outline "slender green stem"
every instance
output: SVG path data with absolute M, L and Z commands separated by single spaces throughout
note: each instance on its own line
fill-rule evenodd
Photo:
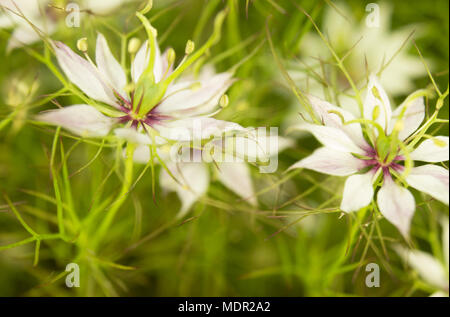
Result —
M 133 172 L 133 156 L 135 149 L 135 145 L 131 143 L 128 143 L 126 148 L 125 169 L 123 181 L 121 190 L 117 198 L 112 204 L 104 219 L 96 233 L 94 247 L 98 246 L 98 243 L 103 237 L 108 230 L 112 223 L 114 219 L 116 214 L 128 196 L 128 194 L 132 184 Z

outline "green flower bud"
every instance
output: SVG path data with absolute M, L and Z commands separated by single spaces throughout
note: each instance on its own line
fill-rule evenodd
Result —
M 173 48 L 169 48 L 167 52 L 167 57 L 168 65 L 173 65 L 175 61 L 176 55 L 176 54 Z
M 139 38 L 134 37 L 132 38 L 131 38 L 128 44 L 128 52 L 131 54 L 135 54 L 139 49 L 141 45 L 141 42 Z
M 229 99 L 227 95 L 225 94 L 223 95 L 222 95 L 219 101 L 219 103 L 220 107 L 225 108 L 229 103 Z
M 186 44 L 185 53 L 187 55 L 191 54 L 194 51 L 195 47 L 195 43 L 193 41 L 189 40 L 188 40 Z
M 80 38 L 77 42 L 77 46 L 78 50 L 79 50 L 84 53 L 85 52 L 87 52 L 88 48 L 88 41 L 86 37 L 82 38 Z

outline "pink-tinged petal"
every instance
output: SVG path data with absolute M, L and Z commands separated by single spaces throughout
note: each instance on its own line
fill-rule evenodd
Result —
M 92 106 L 80 104 L 81 105 L 73 105 L 59 109 L 46 111 L 41 113 L 37 116 L 37 120 L 60 126 L 74 133 L 83 137 L 102 137 L 108 134 L 113 123 L 113 119 L 104 115 L 93 107 Z
M 96 61 L 98 69 L 104 81 L 108 83 L 122 96 L 126 96 L 126 93 L 124 89 L 127 83 L 126 75 L 124 71 L 121 66 L 112 54 L 105 38 L 100 32 L 97 37 L 96 52 Z
M 323 147 L 316 150 L 313 154 L 294 164 L 288 169 L 299 168 L 304 168 L 331 175 L 340 176 L 346 176 L 354 174 L 366 166 L 364 161 L 355 157 L 349 153 L 337 151 L 326 147 Z
M 181 200 L 181 208 L 177 216 L 179 218 L 184 216 L 195 202 L 201 197 L 206 194 L 210 181 L 208 168 L 202 163 L 169 163 L 167 165 L 173 176 L 177 179 L 178 183 L 167 173 L 165 169 L 161 169 L 160 182 L 161 187 L 165 190 L 171 191 L 175 191 Z
M 131 74 L 132 78 L 135 83 L 138 82 L 140 77 L 147 67 L 149 62 L 150 54 L 150 49 L 147 40 L 144 43 L 136 54 L 135 58 L 132 65 Z M 155 81 L 157 84 L 162 79 L 167 69 L 168 65 L 166 55 L 162 56 L 159 48 L 158 43 L 155 43 L 156 51 L 153 73 L 154 73 Z
M 412 218 L 415 210 L 415 201 L 413 195 L 407 189 L 396 184 L 390 176 L 385 176 L 383 184 L 377 195 L 377 203 L 380 211 L 384 217 L 396 227 L 406 239 L 408 237 Z
M 387 131 L 392 114 L 392 111 L 389 99 L 385 91 L 379 82 L 377 77 L 375 75 L 371 75 L 368 84 L 366 96 L 363 103 L 364 117 L 369 120 L 374 120 L 386 131 Z
M 411 159 L 416 161 L 433 162 L 441 162 L 449 160 L 449 137 L 443 136 L 437 136 L 432 139 L 428 139 L 422 142 L 410 155 Z
M 219 120 L 211 118 L 196 117 L 171 121 L 164 121 L 160 124 L 153 127 L 159 131 L 160 135 L 165 138 L 178 141 L 188 141 L 196 139 L 207 139 L 213 136 L 220 136 L 227 132 L 236 131 L 244 131 L 245 129 L 238 124 L 231 122 Z
M 102 79 L 97 69 L 90 63 L 75 53 L 67 46 L 61 42 L 54 42 L 54 47 L 57 59 L 61 67 L 71 82 L 77 86 L 90 97 L 96 100 L 101 101 L 110 105 L 117 107 L 116 100 L 113 91 Z
M 392 119 L 389 123 L 388 134 L 391 134 L 394 127 L 403 112 L 402 120 L 403 122 L 403 129 L 398 133 L 398 138 L 403 141 L 414 132 L 418 129 L 425 117 L 425 111 L 424 98 L 420 97 L 413 99 L 409 97 L 392 113 Z
M 300 124 L 291 128 L 297 130 L 302 130 L 307 131 L 311 133 L 325 146 L 329 148 L 337 151 L 354 153 L 361 154 L 366 154 L 365 150 L 364 150 L 354 143 L 354 141 L 341 129 L 327 126 L 323 126 L 305 123 Z
M 370 204 L 372 200 L 374 192 L 373 188 L 374 174 L 375 174 L 372 170 L 364 174 L 353 175 L 347 178 L 346 183 L 345 181 L 343 196 L 341 204 L 340 209 L 345 212 L 350 212 L 357 211 L 362 208 Z
M 208 114 L 212 112 L 219 105 L 219 100 L 233 82 L 232 75 L 231 73 L 221 73 L 209 77 L 200 79 L 197 81 L 186 81 L 182 80 L 168 88 L 166 92 L 164 100 L 158 105 L 156 109 L 159 113 L 176 116 L 192 116 Z
M 255 207 L 257 204 L 257 200 L 255 195 L 249 168 L 247 163 L 240 163 L 218 163 L 219 169 L 217 174 L 219 181 L 223 184 L 229 189 Z
M 320 121 L 326 126 L 343 129 L 348 135 L 359 147 L 364 148 L 368 148 L 369 146 L 364 138 L 361 127 L 359 123 L 355 123 L 349 124 L 344 125 L 343 120 L 346 122 L 349 122 L 356 119 L 353 114 L 343 109 L 312 95 L 308 95 L 309 102 L 312 107 L 314 111 L 318 116 Z
M 406 178 L 406 182 L 411 186 L 416 189 L 423 192 L 444 203 L 448 205 L 449 203 L 449 171 L 443 167 L 429 164 L 421 166 L 412 168 L 409 174 Z
M 412 268 L 418 273 L 422 280 L 430 285 L 439 289 L 445 289 L 448 285 L 448 277 L 446 273 L 442 264 L 436 259 L 429 254 L 418 250 L 413 250 L 407 249 L 399 245 L 394 246 L 396 251 L 403 260 Z

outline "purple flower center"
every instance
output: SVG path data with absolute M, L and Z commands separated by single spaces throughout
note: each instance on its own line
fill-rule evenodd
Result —
M 138 114 L 142 104 L 143 96 L 142 96 L 136 108 L 137 109 L 133 109 L 134 99 L 134 91 L 130 95 L 132 100 L 128 100 L 115 91 L 115 94 L 118 100 L 120 109 L 125 115 L 121 116 L 117 118 L 119 123 L 126 123 L 131 122 L 131 126 L 136 129 L 137 129 L 140 124 L 145 130 L 146 126 L 151 127 L 159 123 L 164 120 L 170 119 L 170 116 L 165 115 L 158 113 L 155 107 L 143 116 Z
M 389 169 L 392 169 L 397 172 L 402 172 L 404 168 L 399 162 L 404 161 L 404 157 L 400 155 L 396 155 L 394 158 L 389 160 L 389 154 L 384 158 L 380 157 L 376 149 L 371 147 L 365 152 L 368 159 L 363 159 L 364 163 L 366 167 L 371 167 L 374 173 L 381 169 L 382 169 L 384 175 L 390 175 Z

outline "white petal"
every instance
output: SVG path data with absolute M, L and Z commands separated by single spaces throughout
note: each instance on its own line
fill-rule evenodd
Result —
M 442 167 L 434 165 L 430 164 L 412 168 L 409 175 L 406 178 L 407 183 L 411 186 L 418 190 L 428 194 L 442 202 L 448 205 L 449 203 L 449 171 Z
M 411 152 L 410 156 L 412 160 L 430 162 L 441 162 L 449 160 L 449 137 L 443 136 L 437 136 L 432 139 L 428 139 L 424 141 L 412 152 Z
M 312 95 L 308 95 L 308 98 L 311 105 L 316 114 L 319 116 L 319 120 L 326 126 L 334 127 L 343 129 L 355 143 L 359 146 L 366 149 L 368 145 L 363 136 L 361 127 L 359 123 L 355 123 L 344 125 L 342 119 L 346 122 L 349 122 L 356 119 L 354 115 L 348 111 L 334 105 Z M 339 113 L 342 117 L 342 118 L 338 115 Z
M 219 136 L 230 131 L 243 131 L 245 129 L 236 123 L 209 118 L 195 118 L 190 118 L 171 121 L 164 121 L 159 125 L 155 125 L 154 128 L 159 131 L 162 137 L 178 141 L 189 141 L 195 139 L 206 139 L 212 136 Z
M 137 163 L 146 164 L 149 162 L 151 156 L 149 146 L 145 145 L 141 145 L 137 146 L 133 154 L 133 161 Z
M 218 163 L 219 169 L 217 174 L 220 181 L 229 189 L 239 196 L 245 199 L 252 205 L 257 206 L 257 201 L 256 197 L 254 194 L 254 190 L 250 174 L 250 171 L 247 163 Z
M 115 90 L 124 97 L 126 96 L 124 89 L 127 83 L 127 81 L 125 73 L 121 66 L 115 58 L 111 52 L 106 40 L 100 32 L 97 37 L 96 54 L 96 61 L 98 69 L 103 78 L 104 81 L 110 83 Z
M 116 106 L 116 100 L 112 91 L 101 78 L 100 75 L 93 65 L 75 53 L 67 46 L 61 42 L 54 42 L 54 48 L 59 63 L 64 72 L 72 83 L 79 87 L 80 89 L 90 97 L 96 100 L 104 102 L 111 105 Z
M 401 141 L 405 139 L 418 129 L 425 117 L 425 111 L 424 98 L 422 97 L 411 99 L 409 96 L 402 105 L 401 105 L 394 111 L 392 115 L 392 119 L 389 123 L 388 134 L 391 134 L 395 124 L 403 111 L 405 111 L 402 117 L 403 125 L 403 129 L 399 132 L 398 137 Z
M 365 167 L 364 161 L 359 159 L 349 153 L 332 150 L 326 147 L 323 147 L 316 150 L 313 154 L 294 164 L 288 169 L 299 168 L 307 168 L 322 173 L 339 176 L 346 176 L 354 174 Z
M 403 247 L 399 245 L 395 245 L 395 249 L 401 258 L 420 275 L 421 278 L 430 285 L 440 289 L 445 289 L 448 285 L 448 278 L 441 263 L 433 257 L 427 253 L 417 250 L 410 250 Z
M 136 54 L 132 67 L 131 74 L 133 81 L 136 83 L 148 65 L 150 56 L 150 49 L 148 45 L 148 41 L 145 41 L 144 43 Z M 166 58 L 161 56 L 161 53 L 157 42 L 155 42 L 156 51 L 155 55 L 155 59 L 153 72 L 154 74 L 156 84 L 161 80 L 167 68 L 167 62 Z
M 74 133 L 84 137 L 102 137 L 108 134 L 113 123 L 111 118 L 104 115 L 93 107 L 92 106 L 80 104 L 81 105 L 73 105 L 59 109 L 42 112 L 37 116 L 37 120 L 61 126 L 66 129 Z
M 378 107 L 378 115 L 375 120 L 386 132 L 388 127 L 392 112 L 389 99 L 385 91 L 379 82 L 376 76 L 372 75 L 370 77 L 366 96 L 363 104 L 364 108 L 364 118 L 370 120 L 374 120 L 374 110 Z
M 365 154 L 365 151 L 355 144 L 351 138 L 341 129 L 332 127 L 316 125 L 304 123 L 293 127 L 293 129 L 309 131 L 311 133 L 324 145 L 329 148 L 337 151 L 346 152 L 351 152 L 359 154 Z
M 18 27 L 13 31 L 13 32 L 8 43 L 7 50 L 7 52 L 9 52 L 16 48 L 22 47 L 22 46 L 34 43 L 40 40 L 40 38 L 38 34 L 32 28 L 27 25 L 22 25 Z
M 182 205 L 177 217 L 183 217 L 197 200 L 206 193 L 209 185 L 209 173 L 207 167 L 202 163 L 178 163 L 178 167 L 173 163 L 167 165 L 173 175 L 182 185 L 178 184 L 164 169 L 161 170 L 160 181 L 160 185 L 165 189 L 171 191 L 175 191 L 179 197 Z
M 152 143 L 150 137 L 146 134 L 138 132 L 133 128 L 118 128 L 114 130 L 114 134 L 118 137 L 127 140 L 127 141 L 132 143 L 139 144 L 148 145 Z
M 349 176 L 345 183 L 343 196 L 340 208 L 342 210 L 345 212 L 349 212 L 356 211 L 370 204 L 372 200 L 374 192 L 373 188 L 374 174 L 375 174 L 372 170 L 364 174 L 356 175 Z
M 385 176 L 383 184 L 377 195 L 377 203 L 380 211 L 387 220 L 397 227 L 404 237 L 408 237 L 411 222 L 415 209 L 415 201 L 413 195 L 407 189 L 396 184 L 390 176 Z
M 219 100 L 221 97 L 233 82 L 231 73 L 220 73 L 208 78 L 200 79 L 197 81 L 181 81 L 169 87 L 166 92 L 166 97 L 156 109 L 160 113 L 171 115 L 180 114 L 193 116 L 210 112 L 219 104 Z

